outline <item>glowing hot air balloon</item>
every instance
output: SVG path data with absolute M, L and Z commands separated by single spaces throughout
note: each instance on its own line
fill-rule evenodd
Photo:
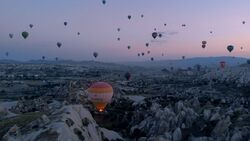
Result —
M 94 105 L 96 109 L 100 112 L 102 112 L 104 111 L 107 104 L 110 103 L 113 95 L 113 89 L 111 85 L 105 82 L 97 82 L 93 84 L 88 89 L 88 91 L 87 89 L 88 95 L 91 101 Z

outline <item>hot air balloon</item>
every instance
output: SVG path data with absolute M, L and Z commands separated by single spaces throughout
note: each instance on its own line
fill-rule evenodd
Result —
M 153 32 L 152 35 L 153 38 L 155 39 L 158 35 L 158 33 L 157 32 Z
M 12 39 L 14 35 L 15 34 L 11 34 L 10 32 L 9 37 Z
M 243 50 L 243 47 L 240 47 L 241 50 Z
M 186 25 L 187 24 L 182 24 L 182 27 L 185 27 Z
M 64 22 L 64 24 L 66 27 L 68 23 L 66 22 Z
M 147 48 L 149 45 L 149 43 L 144 44 L 146 45 Z
M 150 54 L 150 51 L 147 51 L 147 54 Z
M 212 32 L 214 31 L 210 31 L 210 34 L 214 33 Z
M 62 45 L 62 43 L 58 42 L 57 41 L 57 46 L 59 49 Z
M 98 53 L 96 52 L 94 52 L 93 55 L 96 59 L 98 57 Z
M 105 6 L 106 3 L 106 0 L 102 0 L 102 2 Z
M 154 32 L 155 31 L 158 29 L 154 28 Z
M 154 59 L 155 58 L 151 57 L 151 61 L 154 61 Z
M 120 38 L 118 36 L 117 40 L 120 41 Z
M 168 24 L 164 23 L 164 27 L 165 26 Z
M 117 28 L 118 33 L 120 30 L 120 28 Z
M 130 80 L 131 76 L 132 75 L 128 72 L 126 72 L 124 76 L 126 79 L 126 80 Z
M 162 56 L 164 56 L 164 53 L 162 53 Z
M 33 26 L 33 24 L 29 24 L 29 27 L 32 28 Z
M 160 39 L 162 36 L 162 34 L 160 32 L 158 36 Z
M 225 61 L 221 61 L 220 64 L 220 66 L 223 70 L 225 68 L 226 62 Z
M 242 24 L 245 24 L 247 22 L 243 21 L 242 20 Z
M 130 46 L 126 47 L 129 49 L 132 47 Z
M 128 19 L 130 20 L 132 16 L 130 15 L 128 15 Z
M 58 57 L 56 57 L 55 60 L 58 61 Z
M 202 44 L 202 48 L 205 48 L 207 46 L 204 44 Z
M 80 32 L 78 32 L 77 34 L 79 37 L 80 33 Z
M 9 52 L 7 52 L 4 54 L 8 57 L 9 56 Z
M 141 55 L 144 56 L 144 52 L 142 52 Z
M 140 56 L 140 53 L 136 54 L 139 56 Z
M 204 44 L 208 44 L 207 43 L 206 41 L 202 41 L 203 46 Z
M 185 58 L 185 56 L 182 56 L 183 61 Z
M 25 40 L 29 35 L 29 33 L 25 31 L 23 33 L 22 31 L 22 36 Z
M 45 60 L 45 56 L 42 56 L 42 60 Z
M 105 82 L 97 82 L 93 84 L 87 89 L 88 96 L 93 104 L 94 104 L 95 108 L 100 112 L 102 112 L 104 111 L 107 104 L 111 102 L 113 94 L 113 89 L 111 85 Z
M 143 16 L 145 15 L 141 14 L 141 18 L 145 17 Z
M 234 47 L 233 45 L 228 45 L 227 48 L 228 51 L 231 52 L 233 51 Z

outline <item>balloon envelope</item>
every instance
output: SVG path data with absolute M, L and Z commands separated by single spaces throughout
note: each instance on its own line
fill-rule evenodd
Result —
M 202 41 L 202 44 L 207 44 L 207 42 L 206 41 Z
M 29 33 L 25 31 L 23 33 L 22 31 L 22 36 L 25 40 L 29 35 Z
M 111 85 L 105 82 L 97 82 L 93 84 L 88 89 L 88 91 L 87 89 L 88 95 L 91 101 L 94 105 L 97 110 L 101 112 L 104 111 L 105 108 L 108 103 L 110 103 L 113 95 L 113 89 Z
M 124 76 L 126 79 L 126 80 L 130 80 L 131 76 L 132 75 L 128 72 L 126 72 Z
M 234 48 L 234 46 L 233 45 L 229 45 L 228 47 L 227 45 L 227 50 L 230 52 L 232 52 Z
M 9 37 L 12 38 L 13 38 L 14 34 L 9 34 Z
M 93 55 L 96 59 L 98 57 L 98 53 L 96 52 L 94 52 Z
M 220 66 L 223 70 L 225 68 L 226 64 L 226 62 L 225 61 L 221 61 L 220 64 Z
M 158 35 L 158 33 L 157 32 L 153 32 L 152 35 L 153 38 L 155 39 Z
M 62 44 L 59 42 L 57 42 L 58 49 L 59 48 L 60 48 Z

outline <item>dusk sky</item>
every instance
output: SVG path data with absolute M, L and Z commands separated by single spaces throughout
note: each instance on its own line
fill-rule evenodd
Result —
M 174 59 L 180 59 L 182 55 L 187 58 L 196 57 L 219 56 L 227 56 L 250 57 L 250 0 L 106 0 L 107 2 L 104 6 L 101 0 L 0 0 L 0 59 L 6 59 L 5 52 L 9 52 L 9 59 L 23 60 L 40 59 L 42 55 L 49 59 L 53 59 L 57 57 L 60 59 L 85 60 L 94 60 L 93 53 L 95 51 L 99 53 L 97 60 L 113 62 L 122 61 L 138 61 L 149 60 L 153 56 L 155 60 Z M 157 31 L 165 33 L 161 39 L 153 40 L 151 35 L 155 27 Z M 26 40 L 22 38 L 21 31 L 27 31 L 31 34 Z M 146 52 L 150 49 L 151 53 L 139 58 L 136 53 Z M 229 53 L 226 48 L 230 44 L 235 46 L 233 52 Z M 201 46 L 202 39 L 207 41 L 207 46 L 204 50 Z M 59 49 L 56 45 L 57 42 L 61 42 L 63 46 Z M 14 37 L 10 40 L 9 33 L 13 33 Z M 128 14 L 132 16 L 131 20 L 127 19 Z M 62 25 L 64 21 L 68 22 L 67 26 Z M 126 49 L 128 45 L 132 46 L 130 50 Z M 31 30 L 29 24 L 35 25 Z M 118 27 L 122 30 L 120 32 L 116 31 Z M 82 34 L 80 36 L 76 35 L 78 31 Z M 149 47 L 144 46 L 148 41 Z M 181 24 L 186 24 L 186 27 L 182 27 Z M 241 23 L 246 20 L 246 24 Z M 117 41 L 118 36 L 121 40 Z M 212 34 L 208 33 L 213 30 Z M 243 50 L 239 49 L 243 46 Z M 164 56 L 160 55 L 164 52 Z M 143 13 L 143 18 L 140 17 Z

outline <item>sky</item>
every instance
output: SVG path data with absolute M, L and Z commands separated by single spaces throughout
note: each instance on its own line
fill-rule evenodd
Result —
M 224 56 L 250 57 L 250 0 L 145 0 L 106 0 L 107 4 L 103 5 L 101 0 L 2 0 L 0 2 L 0 59 L 7 59 L 24 60 L 39 59 L 43 56 L 50 60 L 56 57 L 60 59 L 83 60 L 94 60 L 93 52 L 98 52 L 100 56 L 95 60 L 102 61 L 112 62 L 127 61 L 142 61 L 149 60 L 153 56 L 155 60 L 180 59 L 183 55 L 187 58 L 195 57 Z M 151 35 L 155 27 L 157 32 L 164 32 L 162 39 L 153 39 Z M 25 41 L 20 34 L 24 31 L 29 32 L 29 36 Z M 234 50 L 230 54 L 226 49 L 228 45 L 234 45 Z M 149 49 L 151 53 L 139 58 L 137 54 L 142 52 L 146 53 Z M 207 45 L 204 50 L 201 46 L 203 40 L 207 41 Z M 56 42 L 61 42 L 62 46 L 60 49 L 56 46 Z M 11 40 L 9 37 L 9 33 L 15 34 Z M 34 24 L 33 29 L 29 28 L 29 24 Z M 9 51 L 8 59 L 4 54 Z M 129 21 L 127 17 L 129 15 L 133 16 Z M 64 21 L 68 22 L 67 26 L 63 25 Z M 131 46 L 130 50 L 127 49 L 127 45 Z M 182 27 L 181 24 L 186 24 L 186 27 Z M 121 28 L 119 33 L 116 28 Z M 81 32 L 79 37 L 76 32 Z M 144 46 L 149 42 L 149 47 Z M 246 20 L 246 24 L 241 23 Z M 117 38 L 122 39 L 117 42 Z M 213 31 L 212 35 L 209 31 Z M 239 49 L 243 46 L 243 50 Z M 143 18 L 140 17 L 143 13 Z

